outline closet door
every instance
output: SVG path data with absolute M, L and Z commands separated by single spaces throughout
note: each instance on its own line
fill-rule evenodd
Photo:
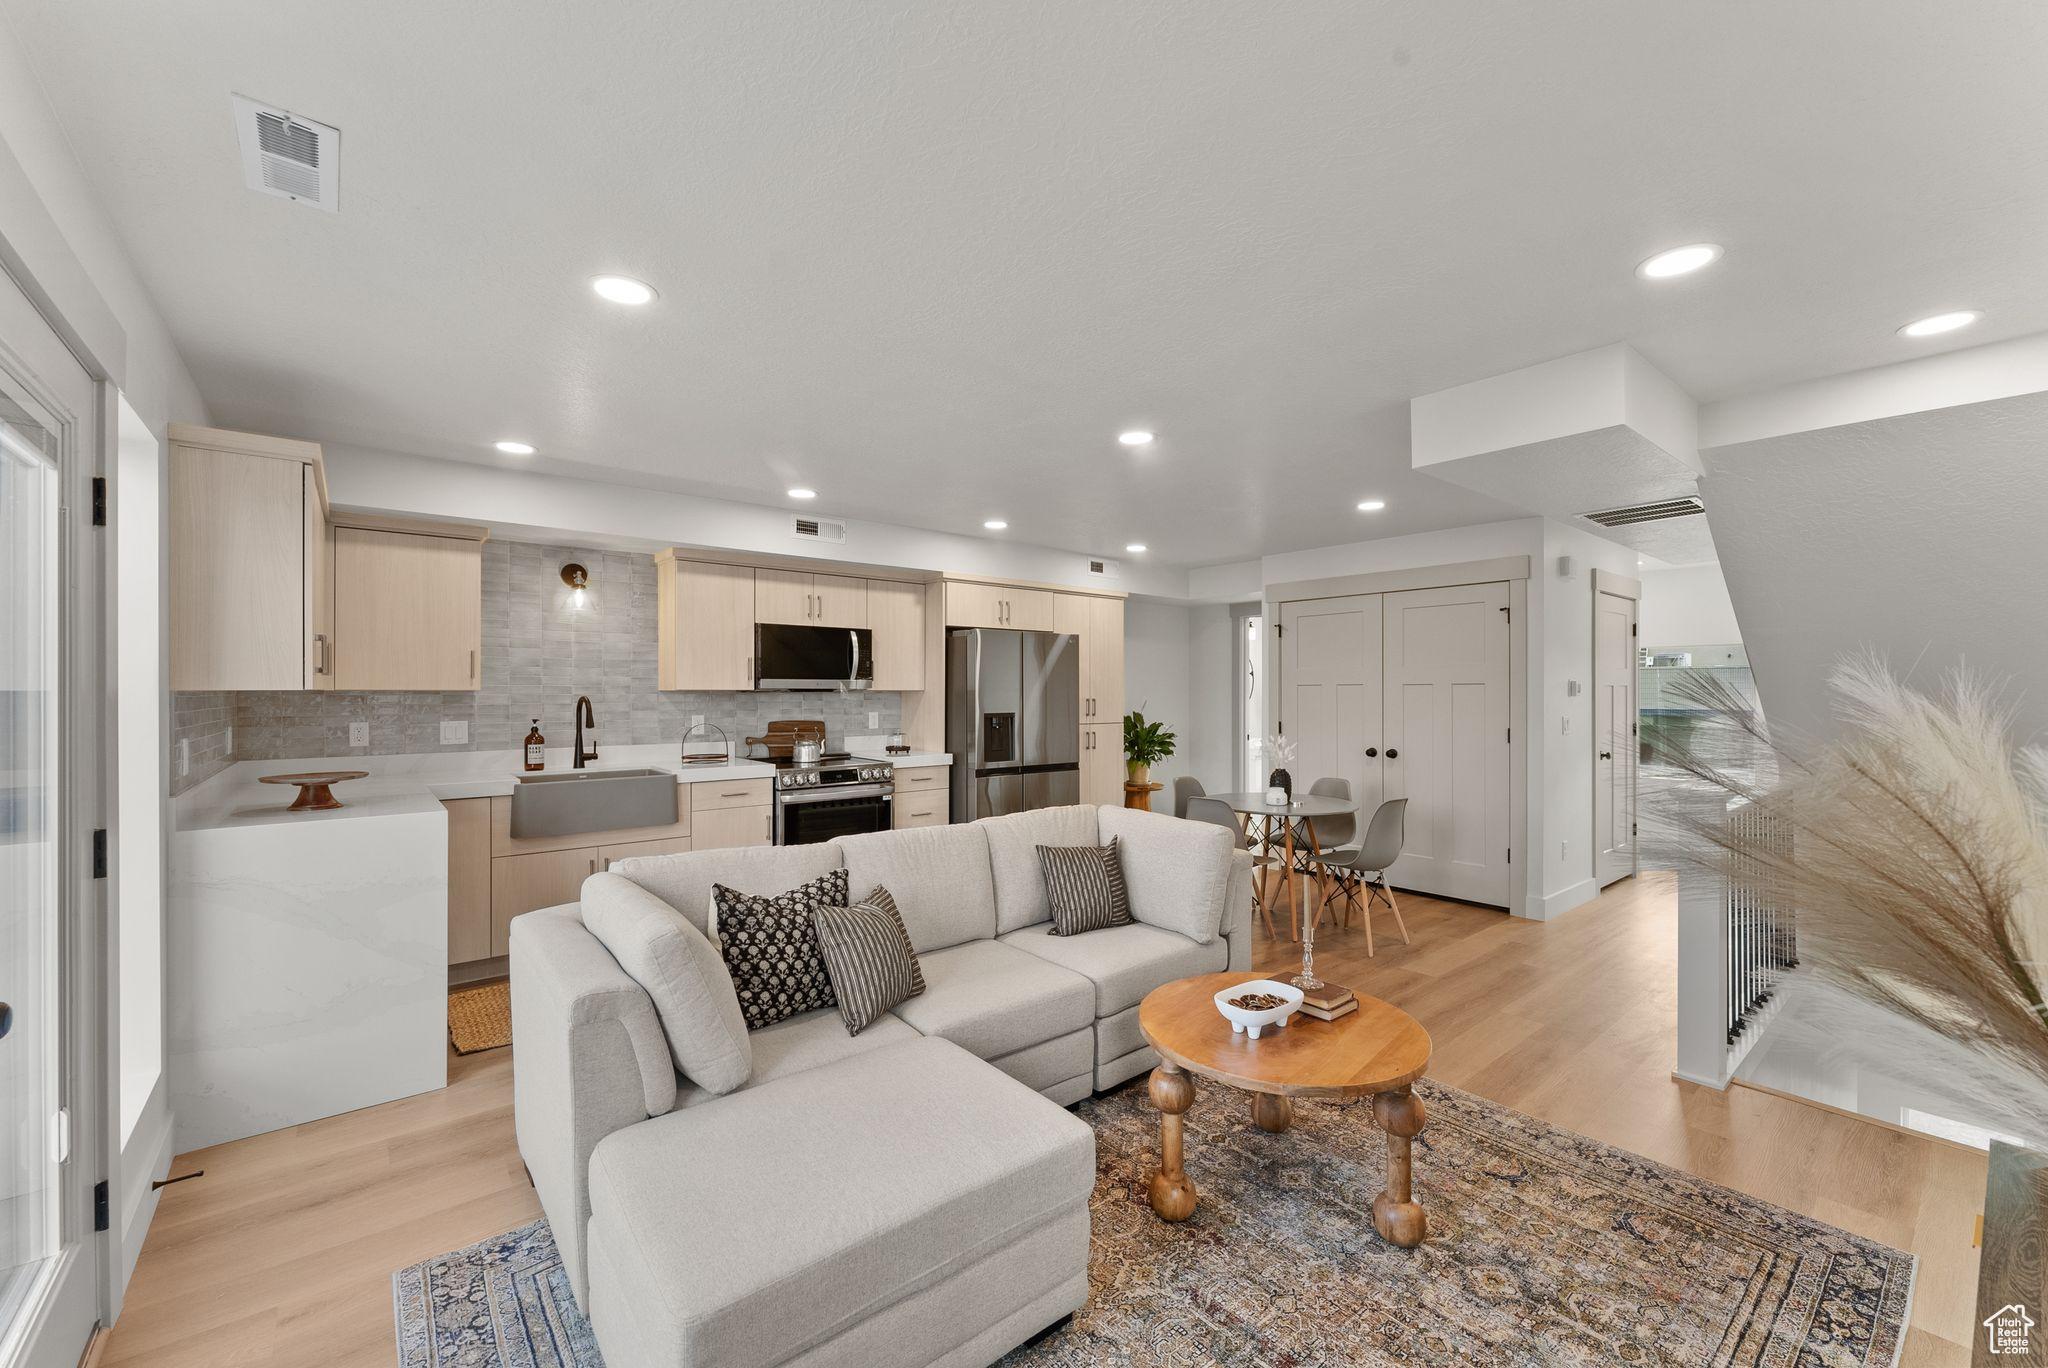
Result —
M 1336 776 L 1348 779 L 1359 810 L 1357 829 L 1361 834 L 1381 799 L 1382 707 L 1382 595 L 1285 602 L 1280 607 L 1281 700 L 1277 716 L 1285 735 L 1296 743 L 1296 757 L 1291 767 L 1296 793 L 1304 793 L 1317 778 Z M 1261 788 L 1274 765 L 1268 755 L 1250 787 Z
M 1383 594 L 1384 684 L 1382 762 L 1387 796 L 1408 798 L 1404 851 L 1388 876 L 1399 887 L 1501 907 L 1509 902 L 1510 745 L 1508 587 L 1504 582 Z
M 1635 632 L 1637 605 L 1633 599 L 1601 591 L 1595 595 L 1593 698 L 1595 801 L 1594 846 L 1597 878 L 1603 887 L 1636 872 L 1636 753 Z

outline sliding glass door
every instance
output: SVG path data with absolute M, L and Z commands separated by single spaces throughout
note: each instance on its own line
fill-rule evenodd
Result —
M 98 705 L 96 670 L 75 665 L 97 659 L 98 607 L 76 600 L 73 559 L 83 550 L 65 530 L 82 488 L 80 444 L 92 431 L 93 384 L 9 279 L 0 273 L 0 1368 L 75 1364 L 96 1319 L 98 1286 L 89 1201 L 94 1151 L 89 977 L 81 972 L 96 943 L 97 901 L 78 856 L 90 854 L 89 833 L 78 830 L 94 786 L 90 719 Z

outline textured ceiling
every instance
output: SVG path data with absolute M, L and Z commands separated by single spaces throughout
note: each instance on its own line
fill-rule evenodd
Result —
M 1111 555 L 1140 538 L 1163 563 L 1200 563 L 1511 516 L 1515 509 L 1408 469 L 1406 398 L 1620 339 L 1701 399 L 2047 328 L 2048 10 L 2028 0 L 1787 5 L 1720 0 L 1455 6 L 1315 0 L 1286 5 L 1051 4 L 499 3 L 0 0 L 221 423 L 409 453 L 497 463 L 493 438 L 532 440 L 536 466 L 770 502 L 794 481 L 820 489 L 819 509 L 963 532 L 1000 513 L 1016 539 Z M 342 129 L 341 212 L 331 216 L 242 188 L 229 93 L 279 103 Z M 1630 271 L 1651 250 L 1702 238 L 1727 244 L 1727 259 L 1700 277 L 1649 285 Z M 1952 306 L 1986 309 L 1984 325 L 1946 340 L 1902 344 L 1900 322 Z M 649 279 L 663 298 L 639 313 L 601 304 L 584 281 L 610 269 Z M 1155 449 L 1127 453 L 1113 434 L 1136 423 L 1160 432 Z

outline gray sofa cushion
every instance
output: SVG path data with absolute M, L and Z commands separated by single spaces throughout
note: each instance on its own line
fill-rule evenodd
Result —
M 738 998 L 717 951 L 679 912 L 635 883 L 612 873 L 598 873 L 587 878 L 581 890 L 581 913 L 585 927 L 605 945 L 621 968 L 646 990 L 654 1005 L 677 1070 L 711 1093 L 728 1093 L 743 1085 L 751 1072 L 752 1056 Z
M 723 884 L 743 893 L 759 895 L 780 893 L 844 865 L 838 849 L 828 843 L 779 847 L 750 847 L 631 858 L 613 862 L 609 871 L 635 882 L 681 912 L 698 931 L 708 936 L 712 885 Z
M 1052 936 L 1049 925 L 1030 928 L 1001 937 L 1000 944 L 1023 950 L 1089 978 L 1095 989 L 1094 1016 L 1108 1017 L 1138 1004 L 1149 991 L 1173 980 L 1198 974 L 1221 971 L 1227 967 L 1228 947 L 1220 937 L 1205 947 L 1175 932 L 1137 923 L 1073 936 Z
M 853 890 L 885 885 L 894 897 L 917 954 L 995 936 L 996 916 L 987 840 L 977 825 L 952 825 L 840 837 L 827 844 L 842 856 Z
M 649 1364 L 758 1368 L 785 1363 L 902 1300 L 964 1271 L 1086 1205 L 1095 1181 L 1093 1135 L 1087 1124 L 944 1041 L 926 1039 L 867 1051 L 832 1068 L 774 1081 L 616 1133 L 599 1144 L 591 1161 L 592 1243 L 603 1251 L 603 1266 L 628 1285 L 609 1289 L 604 1306 L 632 1323 L 624 1344 Z M 688 1156 L 718 1156 L 718 1162 L 690 1162 Z M 1071 1253 L 1085 1267 L 1084 1248 Z
M 1236 845 L 1229 832 L 1219 826 L 1130 809 L 1104 807 L 1099 810 L 1100 839 L 1120 838 L 1120 856 L 1132 913 L 1137 921 L 1176 932 L 1205 945 L 1218 938 Z
M 996 902 L 998 935 L 1046 921 L 1050 915 L 1043 875 L 1037 853 L 1037 846 L 1098 846 L 1097 808 L 1085 805 L 1041 809 L 977 821 L 973 825 L 983 831 L 987 840 Z
M 922 1038 L 919 1032 L 898 1018 L 885 1013 L 858 1036 L 849 1036 L 836 1008 L 825 1008 L 790 1018 L 749 1034 L 754 1066 L 747 1087 L 755 1087 L 810 1069 L 832 1066 L 845 1059 L 881 1047 Z M 677 1090 L 675 1107 L 697 1106 L 719 1097 L 691 1085 Z
M 995 1059 L 1093 1024 L 1095 991 L 1090 980 L 1027 952 L 991 940 L 970 942 L 920 956 L 928 991 L 897 1006 L 893 1012 L 922 1033 L 946 1038 L 984 1059 Z

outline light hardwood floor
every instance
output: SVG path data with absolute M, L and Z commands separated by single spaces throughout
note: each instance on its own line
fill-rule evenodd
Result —
M 1986 1175 L 1983 1155 L 1753 1090 L 1714 1091 L 1672 1081 L 1675 906 L 1670 876 L 1652 874 L 1618 884 L 1595 902 L 1546 925 L 1412 895 L 1401 899 L 1415 944 L 1404 948 L 1383 911 L 1376 927 L 1377 958 L 1366 959 L 1362 932 L 1323 928 L 1316 961 L 1323 975 L 1403 1006 L 1427 1026 L 1436 1044 L 1431 1076 L 1577 1132 L 1607 1141 L 1920 1255 L 1906 1366 L 1967 1364 L 1977 1259 L 1971 1242 Z M 512 1140 L 509 1050 L 453 1060 L 447 1090 L 179 1157 L 174 1173 L 204 1168 L 207 1177 L 168 1189 L 101 1364 L 176 1368 L 394 1366 L 390 1273 L 404 1265 L 509 1229 L 539 1215 Z M 1258 934 L 1258 967 L 1278 970 L 1297 958 L 1298 948 Z

